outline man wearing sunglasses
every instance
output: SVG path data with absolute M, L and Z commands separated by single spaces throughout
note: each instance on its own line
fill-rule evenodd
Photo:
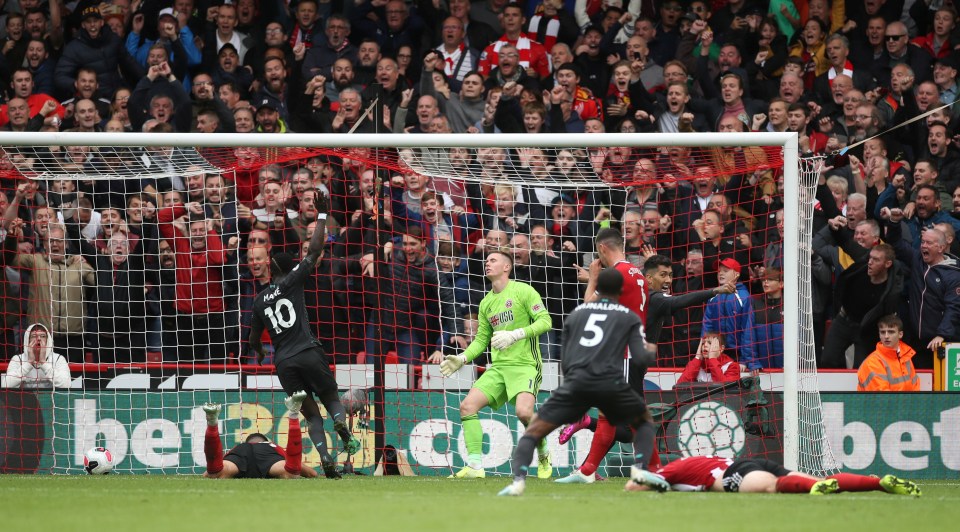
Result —
M 909 40 L 906 26 L 902 22 L 896 21 L 887 25 L 884 36 L 884 40 L 886 51 L 876 63 L 877 67 L 876 77 L 881 87 L 890 87 L 891 73 L 894 66 L 903 63 L 911 67 L 915 75 L 916 83 L 927 81 L 932 78 L 931 57 L 919 47 L 909 45 Z

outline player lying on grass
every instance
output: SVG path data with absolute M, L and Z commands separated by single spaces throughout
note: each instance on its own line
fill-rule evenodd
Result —
M 493 286 L 480 302 L 477 335 L 462 355 L 447 355 L 439 368 L 444 376 L 450 376 L 465 364 L 483 353 L 489 344 L 491 348 L 491 365 L 473 385 L 460 406 L 464 438 L 468 454 L 465 467 L 455 474 L 455 478 L 482 478 L 486 475 L 481 462 L 482 454 L 483 432 L 476 412 L 487 406 L 496 411 L 507 402 L 514 403 L 517 418 L 526 426 L 532 420 L 537 393 L 542 380 L 539 336 L 551 329 L 551 317 L 536 290 L 528 284 L 510 279 L 513 264 L 511 254 L 498 250 L 487 254 L 484 273 Z M 539 478 L 551 478 L 552 468 L 549 453 L 544 440 L 538 447 L 539 462 L 537 474 Z
M 206 478 L 281 478 L 286 479 L 304 477 L 311 478 L 319 476 L 317 472 L 302 464 L 302 439 L 299 418 L 300 408 L 307 395 L 305 391 L 299 391 L 284 400 L 288 411 L 288 439 L 286 451 L 269 441 L 263 434 L 257 433 L 250 435 L 245 442 L 234 447 L 224 456 L 218 428 L 218 416 L 222 405 L 210 403 L 203 405 L 208 425 L 204 440 L 204 451 L 207 463 L 207 471 L 202 475 Z
M 553 392 L 530 423 L 517 445 L 512 462 L 513 482 L 502 490 L 498 495 L 517 496 L 523 494 L 528 466 L 532 460 L 534 448 L 551 432 L 563 424 L 579 419 L 592 407 L 600 408 L 613 425 L 627 423 L 635 432 L 633 443 L 636 462 L 631 468 L 631 477 L 646 485 L 659 485 L 664 490 L 670 487 L 664 480 L 651 474 L 646 468 L 653 452 L 655 429 L 652 417 L 641 397 L 626 380 L 624 369 L 624 352 L 629 345 L 630 363 L 646 367 L 654 361 L 654 351 L 646 346 L 640 316 L 617 302 L 624 286 L 624 276 L 616 268 L 607 268 L 598 274 L 596 285 L 599 298 L 581 305 L 568 316 L 563 327 L 564 346 L 561 361 L 564 378 L 563 384 Z
M 629 491 L 666 491 L 666 486 L 675 491 L 704 491 L 750 493 L 805 493 L 820 495 L 844 492 L 882 491 L 894 494 L 920 496 L 922 491 L 914 482 L 891 475 L 886 475 L 880 478 L 848 473 L 841 473 L 822 478 L 788 470 L 778 463 L 761 458 L 731 459 L 712 456 L 696 456 L 678 459 L 657 470 L 654 474 L 643 478 L 631 478 L 624 488 Z
M 302 389 L 309 394 L 303 402 L 303 414 L 308 426 L 309 435 L 320 456 L 324 474 L 329 478 L 340 478 L 335 461 L 328 451 L 322 416 L 313 396 L 317 396 L 334 422 L 334 429 L 343 441 L 347 454 L 352 455 L 360 450 L 362 444 L 352 434 L 347 425 L 345 409 L 339 400 L 337 383 L 330 369 L 329 361 L 319 340 L 312 334 L 304 300 L 304 282 L 314 271 L 323 251 L 325 236 L 326 205 L 324 196 L 317 193 L 315 200 L 317 211 L 317 225 L 304 258 L 297 264 L 289 253 L 276 253 L 271 260 L 271 284 L 257 295 L 254 302 L 248 343 L 253 351 L 258 353 L 258 362 L 262 361 L 265 351 L 261 342 L 262 331 L 266 326 L 275 351 L 274 358 L 277 376 L 284 391 L 289 394 Z

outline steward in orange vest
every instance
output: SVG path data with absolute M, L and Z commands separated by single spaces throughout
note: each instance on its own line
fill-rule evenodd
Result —
M 893 314 L 880 319 L 878 323 L 880 339 L 875 351 L 866 358 L 858 370 L 858 391 L 920 391 L 919 380 L 911 359 L 916 354 L 915 350 L 901 340 L 903 333 L 902 321 Z

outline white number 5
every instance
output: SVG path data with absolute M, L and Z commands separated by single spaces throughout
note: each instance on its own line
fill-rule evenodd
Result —
M 585 336 L 581 337 L 579 344 L 588 347 L 592 347 L 601 343 L 603 339 L 604 333 L 603 329 L 597 324 L 604 321 L 607 319 L 607 315 L 594 313 L 589 316 L 586 324 L 584 327 L 584 332 L 592 334 L 589 338 Z

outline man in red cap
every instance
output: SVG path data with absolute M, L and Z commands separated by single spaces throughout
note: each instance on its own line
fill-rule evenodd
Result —
M 764 366 L 763 362 L 757 359 L 754 345 L 753 330 L 754 325 L 753 314 L 748 290 L 739 280 L 742 268 L 739 262 L 732 258 L 726 258 L 719 261 L 717 277 L 720 285 L 735 283 L 736 291 L 731 294 L 720 294 L 709 300 L 705 307 L 701 334 L 718 333 L 723 335 L 727 354 L 738 361 L 742 370 L 757 371 Z

